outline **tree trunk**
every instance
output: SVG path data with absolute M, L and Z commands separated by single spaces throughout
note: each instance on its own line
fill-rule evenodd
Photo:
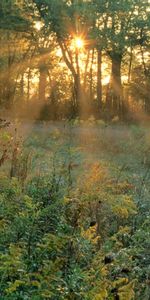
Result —
M 46 99 L 46 90 L 47 74 L 47 69 L 45 65 L 43 64 L 41 64 L 39 68 L 40 75 L 39 78 L 39 102 L 41 103 L 45 101 Z
M 14 83 L 13 78 L 12 80 L 10 73 L 11 75 L 11 70 L 10 72 L 8 69 L 6 78 L 3 79 L 7 81 L 6 82 L 4 92 L 4 98 L 6 106 L 6 108 L 11 108 L 13 104 L 13 100 L 14 92 L 13 94 L 14 87 Z
M 75 53 L 76 63 L 76 74 L 74 78 L 74 82 L 75 86 L 76 95 L 77 111 L 79 115 L 81 118 L 85 118 L 87 116 L 88 110 L 88 105 L 85 91 L 84 82 L 82 85 L 81 82 L 80 70 L 79 61 L 79 53 L 77 48 L 76 50 L 76 55 Z
M 5 90 L 4 94 L 4 98 L 6 101 L 6 106 L 7 108 L 11 108 L 13 103 L 12 97 L 13 95 L 12 90 L 13 92 L 13 78 L 12 73 L 13 69 L 12 67 L 14 60 L 14 56 L 11 49 L 10 43 L 11 37 L 10 39 L 10 34 L 11 33 L 7 32 L 7 43 L 8 47 L 7 52 L 8 50 L 7 56 L 8 54 L 7 63 L 6 80 Z M 5 76 L 4 79 L 5 81 Z
M 30 96 L 30 78 L 31 74 L 31 70 L 30 67 L 28 72 L 27 79 L 27 104 L 29 102 Z
M 80 110 L 80 107 L 79 107 L 81 103 L 80 104 L 81 100 L 81 86 L 80 73 L 79 60 L 79 56 L 78 49 L 76 49 L 75 57 L 76 61 L 76 75 L 74 79 L 76 94 L 76 98 L 77 106 Z
M 23 101 L 24 97 L 24 73 L 21 75 L 20 88 L 21 101 Z
M 94 59 L 95 49 L 92 50 L 91 63 L 89 75 L 90 77 L 90 84 L 89 93 L 90 101 L 93 105 L 93 63 Z
M 85 93 L 84 86 L 82 86 L 81 81 L 79 74 L 76 74 L 76 78 L 75 76 L 74 81 L 75 94 L 76 102 L 76 107 L 77 112 L 81 118 L 84 118 L 87 113 L 88 105 L 87 101 L 86 103 L 86 98 Z
M 87 110 L 87 102 L 85 90 L 87 88 L 84 86 L 84 82 L 82 85 L 81 82 L 80 74 L 79 55 L 79 49 L 76 49 L 75 54 L 75 61 L 74 63 L 74 58 L 68 48 L 65 42 L 63 41 L 58 37 L 58 39 L 57 40 L 61 49 L 64 60 L 67 66 L 71 72 L 72 74 L 74 86 L 73 91 L 73 96 L 72 94 L 73 99 L 73 103 L 75 103 L 74 112 L 81 116 L 80 117 L 84 116 L 87 112 L 84 111 Z
M 101 79 L 102 75 L 102 52 L 101 50 L 97 50 L 97 98 L 99 110 L 101 113 L 102 107 L 102 77 Z
M 131 79 L 132 63 L 133 57 L 133 49 L 131 46 L 130 55 L 129 65 L 128 76 L 128 85 L 130 83 Z
M 145 94 L 145 112 L 148 114 L 150 114 L 150 97 L 149 93 L 150 89 L 150 76 L 147 76 L 145 86 L 145 92 L 144 90 Z
M 118 114 L 120 117 L 122 114 L 123 96 L 123 92 L 121 80 L 121 69 L 122 55 L 120 54 L 114 54 L 111 56 L 112 64 L 111 83 L 111 90 L 112 98 L 113 110 L 114 114 Z

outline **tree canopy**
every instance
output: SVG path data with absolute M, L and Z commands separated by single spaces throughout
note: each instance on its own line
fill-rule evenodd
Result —
M 66 1 L 62 0 L 48 1 L 33 0 L 35 1 L 1 1 L 1 19 L 0 23 L 1 37 L 1 49 L 7 48 L 7 56 L 0 55 L 2 72 L 11 74 L 10 66 L 7 62 L 12 63 L 11 89 L 13 89 L 11 96 L 6 90 L 10 91 L 9 85 L 5 87 L 5 91 L 1 90 L 1 102 L 11 107 L 17 105 L 19 112 L 19 107 L 23 105 L 26 111 L 35 100 L 38 104 L 40 112 L 46 106 L 49 112 L 49 118 L 52 118 L 53 111 L 56 118 L 61 115 L 60 111 L 64 111 L 64 118 L 69 114 L 75 117 L 80 114 L 81 118 L 86 118 L 93 114 L 98 118 L 111 118 L 117 114 L 120 119 L 130 118 L 129 114 L 133 115 L 132 108 L 135 102 L 138 108 L 149 114 L 149 97 L 148 93 L 149 85 L 149 40 L 150 36 L 149 9 L 148 0 L 142 1 L 135 0 L 123 1 Z M 23 49 L 26 43 L 26 54 L 18 53 L 18 37 Z M 25 64 L 26 68 L 21 68 L 17 75 L 15 65 L 19 63 L 19 59 L 21 64 Z M 58 75 L 65 72 L 63 80 L 57 80 Z M 12 55 L 10 43 L 12 37 L 14 53 Z M 134 78 L 139 76 L 140 88 Z M 67 97 L 64 97 L 66 84 L 68 88 Z M 36 79 L 37 89 L 31 87 Z M 21 89 L 23 94 L 23 100 L 19 100 Z M 1 83 L 2 87 L 5 76 L 1 75 Z M 11 58 L 13 55 L 13 63 Z

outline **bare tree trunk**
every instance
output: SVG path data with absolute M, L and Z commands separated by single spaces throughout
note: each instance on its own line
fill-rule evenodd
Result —
M 43 64 L 41 64 L 39 68 L 40 75 L 39 78 L 39 102 L 41 103 L 45 101 L 46 99 L 46 91 L 47 75 L 47 69 L 45 65 Z
M 24 95 L 24 72 L 21 76 L 20 89 L 21 101 L 23 101 Z
M 84 75 L 84 84 L 83 84 L 85 91 L 86 89 L 86 85 L 87 77 L 87 73 L 89 61 L 90 54 L 90 50 L 88 50 L 86 61 Z
M 80 73 L 79 60 L 79 56 L 78 49 L 76 49 L 75 57 L 76 61 L 76 69 L 77 71 L 75 81 L 76 89 L 77 103 L 78 105 L 80 104 L 81 106 L 81 86 Z
M 150 114 L 150 97 L 149 93 L 150 89 L 150 74 L 148 68 L 147 68 L 144 56 L 144 50 L 142 46 L 142 44 L 140 48 L 141 52 L 142 62 L 143 70 L 145 78 L 145 83 L 144 96 L 145 108 L 145 112 L 149 114 Z
M 128 77 L 128 85 L 130 83 L 131 79 L 131 73 L 132 65 L 133 53 L 133 49 L 131 45 L 130 57 L 129 64 Z
M 112 65 L 111 82 L 112 99 L 113 107 L 113 112 L 121 116 L 122 115 L 123 97 L 123 92 L 121 80 L 121 69 L 122 55 L 117 54 L 113 54 L 111 58 L 112 60 Z
M 30 96 L 30 81 L 31 69 L 29 68 L 27 79 L 27 104 L 29 102 Z
M 95 49 L 93 49 L 92 52 L 91 62 L 90 71 L 90 93 L 89 91 L 90 98 L 91 103 L 93 99 L 93 63 L 94 59 Z
M 101 113 L 102 107 L 102 52 L 101 50 L 97 50 L 97 98 L 99 110 Z

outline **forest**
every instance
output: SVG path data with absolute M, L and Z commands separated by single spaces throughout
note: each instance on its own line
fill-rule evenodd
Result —
M 150 124 L 150 0 L 0 0 L 0 7 L 0 300 L 150 300 Z

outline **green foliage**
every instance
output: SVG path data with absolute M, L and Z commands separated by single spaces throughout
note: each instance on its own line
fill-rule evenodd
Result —
M 111 282 L 107 279 L 107 272 L 102 261 L 103 255 L 98 252 L 100 257 L 98 274 L 95 268 L 95 255 L 99 240 L 98 235 L 97 228 L 92 229 L 87 229 L 87 221 L 85 222 L 83 218 L 83 214 L 87 215 L 89 203 L 87 203 L 84 208 L 85 197 L 78 191 L 81 196 L 80 201 L 71 197 L 60 201 L 56 194 L 50 195 L 45 191 L 49 191 L 49 186 L 44 188 L 44 181 L 28 183 L 28 195 L 24 195 L 18 181 L 15 179 L 1 178 L 1 240 L 1 287 L 3 299 L 9 299 L 10 296 L 18 299 L 34 297 L 41 299 L 49 298 L 54 299 L 94 299 L 105 299 L 111 286 Z M 92 197 L 89 190 L 86 197 L 90 197 L 90 201 L 94 204 Z M 103 283 L 107 287 L 99 290 L 99 284 Z M 94 183 L 92 176 L 91 190 Z M 92 279 L 92 286 L 90 283 Z
M 76 135 L 76 140 L 71 137 L 80 127 L 73 122 L 66 128 L 66 132 L 54 127 L 52 133 L 47 130 L 45 134 L 35 131 L 25 143 L 20 145 L 21 151 L 17 156 L 16 173 L 11 177 L 1 171 L 0 184 L 0 295 L 2 300 L 17 299 L 22 300 L 26 299 L 79 300 L 99 300 L 114 300 L 118 297 L 122 300 L 131 299 L 149 299 L 149 281 L 150 271 L 148 267 L 149 263 L 149 217 L 148 212 L 149 204 L 147 200 L 149 193 L 149 177 L 144 178 L 144 186 L 141 193 L 139 189 L 144 166 L 141 161 L 140 154 L 149 144 L 149 140 L 145 138 L 146 132 L 143 128 L 131 127 L 126 137 L 123 133 L 122 139 L 114 127 L 110 128 L 97 126 L 99 133 L 105 134 L 106 140 L 88 139 L 89 144 L 79 147 L 79 141 Z M 24 161 L 26 154 L 25 146 L 32 150 L 31 166 L 27 171 L 27 176 L 22 185 L 20 166 L 24 169 Z M 9 149 L 9 154 L 13 153 L 15 147 L 18 140 L 14 143 L 14 137 L 4 128 L 1 138 Z M 119 155 L 121 151 L 121 164 L 128 156 L 131 149 L 138 168 L 134 169 L 134 162 L 128 166 L 120 165 Z M 45 160 L 48 165 L 48 174 L 33 173 L 37 165 L 41 164 L 41 171 Z M 94 142 L 106 155 L 98 158 Z M 137 173 L 139 177 L 132 178 L 133 168 L 136 173 L 141 165 L 141 173 Z M 94 132 L 96 124 L 88 126 L 88 130 Z M 2 165 L 7 169 L 10 158 Z M 82 132 L 87 134 L 86 127 L 82 125 Z M 142 147 L 136 143 L 142 139 L 143 143 Z M 91 119 L 87 122 L 95 123 L 95 120 Z M 91 161 L 91 152 L 86 153 L 87 149 L 93 153 Z M 111 158 L 111 162 L 108 161 L 108 153 Z M 126 141 L 128 145 L 128 151 L 125 145 Z M 9 140 L 14 144 L 10 146 Z
M 8 1 L 2 0 L 0 6 L 0 29 L 19 31 L 24 32 L 28 29 L 29 29 L 30 22 L 29 21 L 25 15 L 25 2 L 23 6 L 23 1 L 20 1 L 20 3 L 14 0 L 10 0 Z M 24 12 L 23 10 L 24 8 Z

